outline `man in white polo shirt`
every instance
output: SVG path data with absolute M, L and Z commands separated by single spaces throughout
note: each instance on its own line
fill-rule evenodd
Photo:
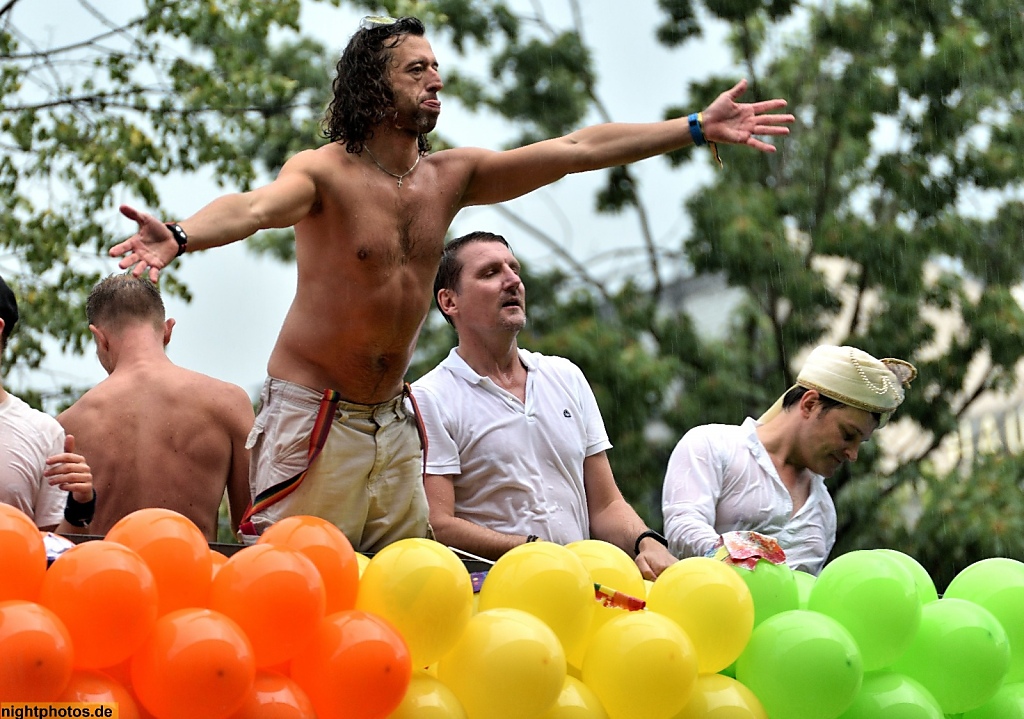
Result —
M 438 541 L 493 560 L 519 544 L 538 539 L 565 544 L 590 537 L 608 541 L 635 557 L 642 574 L 651 580 L 673 561 L 661 536 L 649 529 L 617 489 L 606 452 L 611 446 L 593 393 L 580 369 L 567 359 L 530 352 L 517 346 L 517 335 L 526 323 L 525 298 L 519 264 L 502 236 L 476 231 L 446 245 L 435 285 L 437 306 L 458 332 L 459 344 L 441 364 L 412 385 L 428 436 L 426 487 L 431 524 Z

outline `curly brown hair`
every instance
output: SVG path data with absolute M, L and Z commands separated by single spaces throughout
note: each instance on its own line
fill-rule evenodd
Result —
M 388 118 L 394 107 L 393 93 L 387 78 L 387 64 L 392 50 L 408 35 L 424 36 L 425 32 L 424 24 L 416 17 L 403 17 L 392 23 L 359 30 L 353 35 L 336 66 L 336 76 L 333 82 L 333 99 L 328 107 L 322 125 L 324 136 L 334 142 L 344 142 L 349 153 L 361 153 L 366 141 L 373 136 L 373 127 Z M 427 152 L 430 147 L 425 135 L 419 134 L 418 145 L 421 153 Z

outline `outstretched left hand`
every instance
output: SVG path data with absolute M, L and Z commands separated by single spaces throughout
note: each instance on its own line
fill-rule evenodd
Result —
M 744 79 L 715 99 L 702 114 L 704 136 L 710 142 L 746 145 L 764 152 L 776 152 L 775 146 L 757 139 L 756 135 L 788 135 L 790 130 L 784 126 L 795 122 L 795 117 L 790 114 L 767 114 L 786 107 L 787 103 L 784 99 L 775 99 L 751 103 L 743 103 L 737 102 L 747 88 L 747 80 Z

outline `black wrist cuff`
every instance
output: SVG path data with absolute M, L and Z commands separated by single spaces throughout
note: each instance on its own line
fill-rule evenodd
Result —
M 540 536 L 532 534 L 527 536 L 526 543 L 530 543 L 535 542 L 540 540 Z
M 668 546 L 668 540 L 661 534 L 653 530 L 648 529 L 639 535 L 635 541 L 634 550 L 634 555 L 640 555 L 640 545 L 643 539 L 648 538 L 653 538 L 667 548 Z
M 86 503 L 81 503 L 74 499 L 72 494 L 68 492 L 64 513 L 64 519 L 73 526 L 81 528 L 87 527 L 94 517 L 96 502 L 96 493 L 94 489 L 92 499 Z
M 187 233 L 177 223 L 166 223 L 165 226 L 172 234 L 178 245 L 178 249 L 176 257 L 180 257 L 186 251 L 188 239 Z

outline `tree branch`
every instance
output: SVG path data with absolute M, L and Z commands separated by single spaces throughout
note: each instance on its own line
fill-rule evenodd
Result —
M 538 227 L 528 222 L 502 204 L 497 204 L 490 207 L 527 232 L 539 241 L 570 266 L 577 275 L 585 282 L 596 289 L 606 301 L 612 301 L 605 286 L 592 277 L 586 268 L 570 254 L 563 249 L 557 241 Z
M 814 245 L 814 238 L 817 234 L 820 227 L 821 221 L 827 211 L 828 199 L 831 193 L 831 188 L 835 169 L 834 165 L 835 157 L 841 138 L 839 128 L 833 125 L 832 130 L 827 143 L 822 174 L 822 180 L 815 198 L 814 209 L 812 214 L 811 223 L 808 229 L 808 235 L 811 240 L 809 250 L 805 259 L 805 268 L 810 269 L 812 258 L 816 255 Z
M 14 6 L 19 0 L 8 0 L 0 9 L 0 18 L 11 11 Z
M 854 310 L 845 336 L 849 337 L 853 335 L 859 322 L 863 307 L 863 303 L 868 283 L 866 267 L 861 263 L 860 268 L 861 270 L 857 285 L 857 290 L 854 302 Z
M 648 259 L 648 265 L 654 281 L 652 292 L 656 301 L 661 298 L 664 292 L 664 286 L 661 276 L 656 243 L 651 229 L 650 214 L 640 199 L 639 193 L 633 192 L 634 201 L 632 206 L 636 209 L 640 226 L 640 232 L 643 239 Z M 586 84 L 586 94 L 602 122 L 613 122 L 612 115 L 597 93 L 592 82 L 588 80 Z M 578 0 L 570 0 L 569 4 L 572 17 L 572 29 L 582 40 L 584 36 L 583 15 Z M 542 4 L 537 0 L 532 0 L 531 4 L 534 9 L 536 22 L 551 38 L 558 34 L 545 17 Z M 636 179 L 627 166 L 625 172 L 628 180 L 635 189 L 637 185 Z M 544 242 L 559 252 L 560 248 L 548 237 Z M 604 293 L 603 285 L 593 283 L 597 287 Z
M 60 54 L 92 46 L 105 39 L 124 33 L 130 29 L 144 22 L 145 18 L 138 18 L 125 25 L 96 35 L 91 38 L 55 48 L 25 53 L 12 54 L 4 57 L 4 61 L 16 61 L 36 59 L 48 59 Z M 9 0 L 13 3 L 19 0 Z

